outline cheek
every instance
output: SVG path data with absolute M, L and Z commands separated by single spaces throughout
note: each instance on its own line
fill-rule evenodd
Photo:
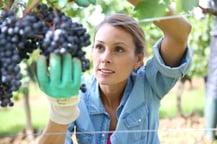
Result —
M 92 59 L 93 65 L 95 68 L 98 64 L 99 62 L 99 58 L 98 60 L 99 56 L 95 55 L 97 54 L 93 52 L 92 55 Z
M 130 57 L 129 57 L 126 59 L 118 60 L 120 68 L 120 70 L 122 70 L 130 72 L 133 70 L 135 63 L 135 59 L 134 59 Z

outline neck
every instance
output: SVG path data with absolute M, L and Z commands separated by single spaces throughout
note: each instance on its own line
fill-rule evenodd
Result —
M 115 85 L 109 86 L 111 85 L 107 86 L 109 85 L 100 85 L 100 92 L 102 101 L 105 107 L 106 106 L 116 108 L 119 106 L 121 99 L 122 98 L 125 87 L 126 84 L 122 85 L 118 84 L 119 85 Z

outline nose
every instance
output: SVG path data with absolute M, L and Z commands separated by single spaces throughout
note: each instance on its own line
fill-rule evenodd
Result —
M 111 52 L 107 50 L 103 52 L 105 53 L 102 54 L 101 61 L 103 63 L 111 63 L 111 59 L 112 55 L 111 57 Z

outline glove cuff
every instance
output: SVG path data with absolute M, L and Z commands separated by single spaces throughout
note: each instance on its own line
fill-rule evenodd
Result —
M 80 113 L 79 108 L 78 110 L 77 104 L 78 104 L 80 99 L 79 96 L 74 96 L 70 98 L 63 98 L 57 99 L 49 97 L 48 99 L 49 99 L 51 105 L 50 106 L 50 120 L 51 120 L 56 123 L 65 125 L 70 123 L 76 120 Z
M 49 96 L 47 97 L 49 101 L 49 102 L 56 106 L 62 107 L 66 107 L 74 105 L 77 105 L 79 103 L 80 99 L 80 97 L 78 96 L 73 96 L 69 98 L 54 98 Z

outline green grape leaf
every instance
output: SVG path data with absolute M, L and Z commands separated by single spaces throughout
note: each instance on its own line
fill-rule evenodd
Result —
M 146 18 L 161 17 L 165 15 L 167 10 L 168 5 L 170 1 L 171 0 L 163 0 L 165 1 L 157 0 L 144 0 L 140 2 L 135 6 L 134 11 L 135 9 L 135 16 L 139 17 L 137 18 L 142 18 L 142 19 Z
M 187 12 L 191 11 L 194 7 L 198 6 L 199 0 L 182 0 L 182 10 L 186 12 Z

